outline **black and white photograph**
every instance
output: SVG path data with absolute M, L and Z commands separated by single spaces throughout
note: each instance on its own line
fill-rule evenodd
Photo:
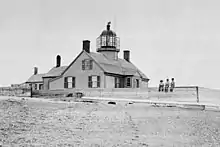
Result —
M 0 0 L 0 147 L 220 147 L 220 68 L 220 1 L 215 0 L 105 0 Z

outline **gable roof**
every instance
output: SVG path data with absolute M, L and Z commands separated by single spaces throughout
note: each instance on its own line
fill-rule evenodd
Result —
M 69 64 L 70 65 L 66 67 L 66 69 L 60 74 L 62 75 L 69 69 L 76 60 L 80 57 L 83 52 L 86 52 L 84 51 L 85 50 L 81 51 L 77 57 Z
M 148 79 L 148 77 L 138 69 L 135 65 L 130 62 L 129 62 L 124 59 L 118 58 L 118 60 L 114 60 L 106 57 L 104 54 L 91 52 L 90 53 L 86 53 L 99 64 L 105 72 L 110 73 L 112 73 L 122 75 L 135 75 L 136 73 L 141 76 L 140 77 L 144 79 Z
M 68 66 L 62 66 L 58 67 L 54 67 L 47 72 L 43 77 L 56 77 L 61 75 L 62 73 Z
M 42 77 L 46 74 L 35 74 L 37 75 L 33 75 L 25 82 L 28 83 L 41 82 L 43 82 L 43 78 Z
M 115 60 L 107 58 L 106 56 L 100 53 L 98 53 L 92 52 L 88 53 L 84 50 L 80 52 L 80 54 L 68 65 L 70 66 L 65 66 L 57 72 L 55 72 L 57 70 L 53 68 L 43 77 L 57 77 L 52 79 L 49 81 L 53 81 L 61 77 L 74 63 L 81 55 L 82 53 L 86 53 L 89 57 L 93 59 L 95 62 L 101 69 L 102 70 L 107 73 L 111 73 L 115 74 L 131 76 L 136 75 L 138 74 L 142 79 L 149 80 L 149 78 L 134 65 L 132 63 L 120 58 L 117 59 L 119 60 Z M 52 71 L 55 73 L 59 73 L 59 75 L 54 76 L 53 72 Z
M 84 50 L 80 52 L 78 56 L 77 54 L 77 56 L 65 69 L 61 72 L 60 76 L 58 76 L 55 78 L 49 80 L 49 81 L 53 81 L 60 78 L 61 76 L 62 78 L 62 76 L 73 64 L 81 55 L 84 51 L 85 52 Z

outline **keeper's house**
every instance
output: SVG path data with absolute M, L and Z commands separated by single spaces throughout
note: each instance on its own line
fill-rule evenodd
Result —
M 120 51 L 119 46 L 119 38 L 115 35 L 117 34 L 110 29 L 110 23 L 108 23 L 107 28 L 101 34 L 97 39 L 97 48 L 96 52 L 90 52 L 90 40 L 84 40 L 82 50 L 76 58 L 67 66 L 61 66 L 61 57 L 58 55 L 56 58 L 56 66 L 51 69 L 48 73 L 42 74 L 38 74 L 38 70 L 35 66 L 34 74 L 28 79 L 26 83 L 30 84 L 36 90 L 60 90 L 76 88 L 82 89 L 91 88 L 147 88 L 149 80 L 147 76 L 143 73 L 131 62 L 130 57 L 130 50 L 124 50 L 124 58 L 122 59 L 117 56 Z

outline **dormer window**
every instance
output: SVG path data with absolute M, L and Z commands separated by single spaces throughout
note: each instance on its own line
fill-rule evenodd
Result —
M 83 61 L 82 59 L 82 70 L 92 70 L 93 66 L 93 64 L 92 60 L 88 59 L 84 59 Z

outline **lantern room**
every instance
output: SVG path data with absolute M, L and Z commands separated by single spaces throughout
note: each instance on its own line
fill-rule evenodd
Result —
M 111 30 L 110 27 L 111 22 L 108 22 L 106 29 L 107 30 L 102 31 L 101 35 L 97 38 L 96 42 L 97 48 L 97 52 L 108 51 L 113 51 L 118 52 L 120 51 L 119 47 L 120 49 L 120 42 L 119 37 L 117 37 L 116 33 Z

